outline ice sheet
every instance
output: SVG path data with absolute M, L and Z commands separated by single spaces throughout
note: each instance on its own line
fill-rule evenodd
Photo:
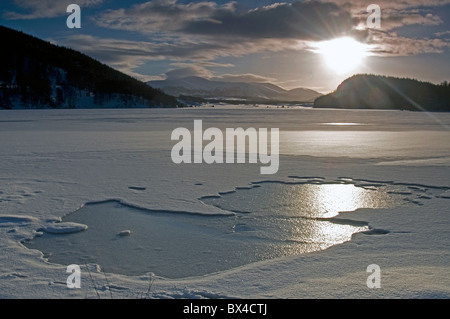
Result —
M 342 177 L 365 181 L 367 188 L 376 182 L 408 184 L 412 187 L 427 189 L 431 193 L 422 198 L 409 198 L 419 203 L 411 206 L 380 210 L 375 214 L 369 210 L 361 210 L 338 217 L 366 222 L 374 229 L 387 230 L 389 233 L 357 234 L 350 242 L 316 253 L 261 262 L 202 277 L 179 280 L 156 278 L 152 290 L 152 298 L 190 297 L 194 298 L 223 297 L 318 298 L 341 297 L 369 298 L 380 297 L 450 297 L 449 267 L 449 200 L 447 195 L 450 177 L 448 165 L 427 160 L 438 157 L 446 160 L 450 152 L 448 133 L 450 115 L 406 112 L 325 110 L 223 107 L 171 110 L 86 110 L 0 111 L 0 244 L 2 251 L 0 258 L 1 298 L 97 298 L 88 277 L 86 266 L 82 266 L 82 288 L 78 290 L 66 288 L 66 266 L 46 262 L 39 251 L 26 249 L 20 242 L 40 234 L 43 228 L 92 201 L 117 200 L 147 209 L 171 210 L 205 214 L 225 214 L 222 209 L 204 204 L 198 199 L 203 196 L 230 191 L 253 182 L 269 180 L 288 180 L 289 176 L 322 178 L 326 180 L 337 180 Z M 177 127 L 191 128 L 194 119 L 202 119 L 205 127 L 280 127 L 280 171 L 269 178 L 259 175 L 259 165 L 174 165 L 170 159 L 170 132 Z M 148 287 L 148 276 L 131 277 L 107 274 L 115 296 L 135 298 Z M 366 287 L 367 265 L 376 263 L 382 268 L 382 288 L 373 290 Z M 104 298 L 109 296 L 103 274 L 99 268 L 88 266 Z M 316 138 L 317 146 L 305 137 L 312 132 L 326 138 L 338 137 L 330 141 Z M 324 125 L 345 122 L 365 125 Z M 356 146 L 364 146 L 364 157 Z

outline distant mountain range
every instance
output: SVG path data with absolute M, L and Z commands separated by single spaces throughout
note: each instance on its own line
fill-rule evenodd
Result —
M 0 65 L 0 109 L 55 108 L 122 108 L 175 107 L 180 105 L 177 99 L 149 86 L 142 82 L 107 66 L 77 51 L 55 45 L 15 30 L 0 26 L 0 38 L 2 42 Z
M 322 94 L 310 89 L 300 88 L 290 90 L 286 90 L 273 84 L 267 83 L 231 82 L 219 81 L 211 80 L 199 77 L 192 76 L 181 78 L 146 82 L 152 87 L 161 89 L 166 93 L 177 97 L 184 96 L 198 97 L 208 100 L 235 100 L 247 102 L 313 102 L 316 98 Z
M 446 81 L 439 85 L 420 81 L 413 79 L 408 79 L 375 75 L 356 75 L 341 83 L 335 92 L 317 98 L 314 103 L 314 108 L 332 108 L 355 109 L 392 109 L 418 111 L 436 111 L 434 112 L 450 111 L 450 84 Z

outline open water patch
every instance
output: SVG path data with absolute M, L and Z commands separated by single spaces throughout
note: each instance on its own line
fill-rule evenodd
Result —
M 140 209 L 114 200 L 87 204 L 78 210 L 63 217 L 59 228 L 57 223 L 43 229 L 43 234 L 23 244 L 29 248 L 40 250 L 49 262 L 66 265 L 94 263 L 100 265 L 105 272 L 129 275 L 141 275 L 151 272 L 166 278 L 180 278 L 204 275 L 222 271 L 259 261 L 321 250 L 350 240 L 353 234 L 360 232 L 375 235 L 387 235 L 389 230 L 372 230 L 367 223 L 343 218 L 335 218 L 340 212 L 351 211 L 361 208 L 387 208 L 402 205 L 415 205 L 426 197 L 439 197 L 427 188 L 372 181 L 354 181 L 346 177 L 330 183 L 320 178 L 304 178 L 293 176 L 288 182 L 270 181 L 258 182 L 229 191 L 200 198 L 203 203 L 220 208 L 230 214 L 212 215 Z

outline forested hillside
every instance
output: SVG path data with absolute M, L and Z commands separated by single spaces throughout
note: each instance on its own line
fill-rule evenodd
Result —
M 315 99 L 314 108 L 377 109 L 393 109 L 417 111 L 450 111 L 450 85 L 446 81 L 438 85 L 413 79 L 409 79 L 372 75 L 356 75 L 342 82 L 335 92 Z
M 180 105 L 174 97 L 168 95 L 157 89 L 153 89 L 146 84 L 116 70 L 74 50 L 58 46 L 15 30 L 0 26 L 0 38 L 2 42 L 0 65 L 0 108 L 6 109 L 29 108 L 110 108 L 155 107 L 175 107 Z

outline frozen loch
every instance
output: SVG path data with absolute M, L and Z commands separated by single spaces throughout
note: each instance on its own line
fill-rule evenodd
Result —
M 319 298 L 342 297 L 368 298 L 379 297 L 449 297 L 450 230 L 450 115 L 412 112 L 353 110 L 321 110 L 302 108 L 251 107 L 222 105 L 214 108 L 173 109 L 0 111 L 0 243 L 0 298 L 97 298 L 93 282 L 102 298 L 114 297 L 135 298 L 148 290 L 149 273 L 155 273 L 150 296 L 157 298 Z M 261 163 L 173 163 L 170 153 L 176 142 L 171 140 L 171 133 L 180 126 L 191 130 L 195 120 L 201 120 L 205 128 L 213 127 L 225 132 L 227 128 L 279 129 L 279 164 L 277 174 L 261 175 Z M 81 289 L 69 289 L 66 284 L 68 265 L 79 264 L 81 271 Z M 368 266 L 374 264 L 381 268 L 381 289 L 370 289 L 366 284 Z
M 350 240 L 352 235 L 359 232 L 385 234 L 383 230 L 371 230 L 366 222 L 335 218 L 339 213 L 364 208 L 387 208 L 407 204 L 405 195 L 413 195 L 407 187 L 378 184 L 373 184 L 369 187 L 354 186 L 353 181 L 343 179 L 336 183 L 328 183 L 319 179 L 292 178 L 289 182 L 265 182 L 257 183 L 215 196 L 205 196 L 199 199 L 206 204 L 215 206 L 230 214 L 210 215 L 171 211 L 148 210 L 123 204 L 118 201 L 107 201 L 87 204 L 78 210 L 63 217 L 63 222 L 53 224 L 44 230 L 44 234 L 25 244 L 28 248 L 41 250 L 48 261 L 64 265 L 93 263 L 100 265 L 103 271 L 135 276 L 151 273 L 171 279 L 206 275 L 263 260 L 318 251 Z M 416 190 L 416 196 L 422 196 L 423 191 Z

